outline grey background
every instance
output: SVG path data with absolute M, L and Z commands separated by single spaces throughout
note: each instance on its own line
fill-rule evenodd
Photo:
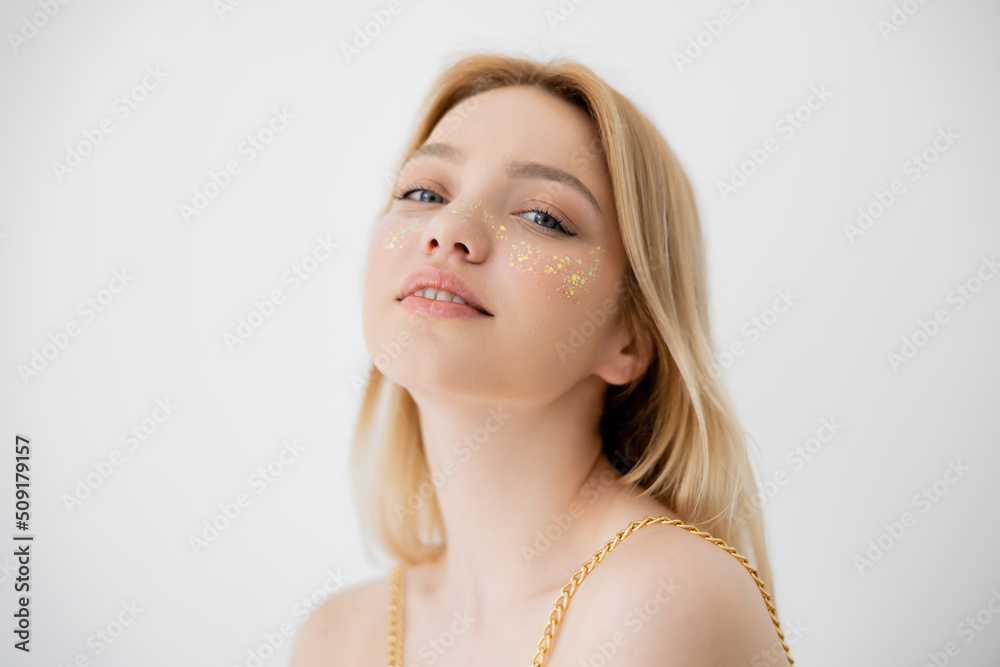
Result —
M 164 3 L 70 2 L 48 19 L 39 3 L 16 0 L 0 8 L 2 105 L 0 177 L 0 433 L 7 443 L 0 455 L 0 541 L 13 536 L 14 434 L 32 438 L 32 653 L 12 650 L 13 557 L 0 555 L 2 663 L 65 666 L 82 654 L 99 665 L 246 665 L 272 632 L 300 627 L 302 598 L 383 576 L 386 566 L 366 561 L 348 488 L 348 448 L 367 360 L 360 324 L 362 263 L 377 212 L 428 85 L 456 50 L 498 49 L 513 54 L 578 57 L 636 102 L 660 127 L 695 183 L 707 241 L 715 349 L 745 345 L 724 374 L 755 447 L 781 620 L 798 665 L 923 665 L 955 643 L 948 665 L 995 665 L 1000 653 L 1000 607 L 997 386 L 1000 280 L 988 280 L 960 309 L 953 293 L 1000 251 L 995 188 L 998 175 L 998 4 L 984 1 L 796 3 L 785 1 L 682 3 L 400 1 L 401 11 L 348 61 L 342 50 L 387 2 L 247 1 L 226 10 L 210 0 Z M 223 338 L 274 288 L 286 298 L 246 342 L 231 350 Z M 188 539 L 242 492 L 251 502 L 218 538 L 196 554 Z M 733 195 L 722 198 L 717 185 L 772 136 L 779 148 Z M 188 223 L 179 210 L 232 159 L 242 170 Z M 897 178 L 907 187 L 877 221 L 851 242 L 845 230 Z M 889 359 L 940 308 L 948 318 L 910 361 L 895 368 Z M 106 117 L 114 128 L 61 180 L 54 166 Z M 314 251 L 319 236 L 340 245 L 296 290 L 282 276 Z M 949 127 L 959 137 L 913 182 L 904 165 Z M 64 500 L 117 449 L 122 464 L 72 511 Z M 134 600 L 141 613 L 99 657 L 92 637 Z M 295 116 L 251 162 L 239 146 L 267 126 L 276 108 Z M 814 85 L 832 93 L 789 138 L 777 124 L 807 101 Z M 121 439 L 168 399 L 178 406 L 132 451 Z M 293 439 L 302 451 L 263 487 L 251 477 Z M 80 328 L 35 376 L 20 373 L 72 321 Z M 795 294 L 792 304 L 754 340 L 745 329 L 767 313 L 781 289 Z M 807 460 L 797 458 L 826 418 L 843 426 Z M 706 47 L 684 67 L 675 60 L 699 35 Z M 891 547 L 868 567 L 857 563 L 880 539 Z M 263 665 L 285 664 L 292 640 L 286 638 Z M 139 92 L 148 67 L 165 72 L 157 86 Z M 123 268 L 133 278 L 119 292 L 104 291 Z M 889 529 L 906 511 L 914 518 L 896 540 Z M 955 462 L 969 469 L 952 484 L 940 481 Z M 714 37 L 708 31 L 724 10 L 733 19 Z M 121 95 L 144 97 L 122 118 Z M 91 320 L 78 304 L 105 300 Z M 993 621 L 970 633 L 965 618 Z M 935 502 L 917 500 L 938 481 Z

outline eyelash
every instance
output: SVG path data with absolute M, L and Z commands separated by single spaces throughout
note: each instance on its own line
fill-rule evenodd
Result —
M 544 207 L 538 206 L 519 213 L 533 212 L 542 214 L 551 217 L 557 224 L 553 227 L 547 227 L 536 224 L 539 228 L 555 233 L 560 233 L 567 236 L 572 237 L 578 234 L 570 231 L 564 226 L 564 221 Z M 395 199 L 404 200 L 411 194 L 418 191 L 425 191 L 432 192 L 440 197 L 441 195 L 431 188 L 417 187 L 411 187 L 402 190 L 400 193 L 393 195 Z M 422 203 L 436 203 L 434 202 L 419 202 Z M 558 232 L 556 230 L 562 230 Z

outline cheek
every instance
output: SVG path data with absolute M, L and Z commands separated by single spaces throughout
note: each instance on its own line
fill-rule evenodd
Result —
M 422 219 L 397 216 L 393 215 L 382 219 L 380 222 L 373 241 L 373 251 L 377 250 L 392 251 L 400 250 L 408 246 L 422 227 Z
M 602 245 L 585 252 L 565 252 L 562 248 L 555 250 L 555 244 L 542 244 L 522 239 L 514 240 L 508 235 L 506 227 L 502 225 L 496 229 L 496 236 L 506 269 L 520 278 L 527 277 L 535 279 L 542 294 L 580 306 L 592 293 L 597 284 L 602 259 L 606 252 Z
M 604 249 L 599 246 L 589 251 L 586 255 L 552 254 L 546 258 L 543 272 L 552 283 L 555 290 L 561 297 L 579 305 L 591 294 L 593 289 L 597 284 L 600 264 Z

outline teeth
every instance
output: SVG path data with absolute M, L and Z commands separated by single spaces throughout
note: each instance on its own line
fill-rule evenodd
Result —
M 466 302 L 459 296 L 446 291 L 428 287 L 418 290 L 412 294 L 415 296 L 419 296 L 433 300 L 442 301 L 452 301 L 461 304 L 466 304 Z

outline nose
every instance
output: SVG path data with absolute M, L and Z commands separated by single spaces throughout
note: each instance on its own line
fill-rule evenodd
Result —
M 487 217 L 481 200 L 474 203 L 467 201 L 463 203 L 455 202 L 445 205 L 429 222 L 425 228 L 421 243 L 425 253 L 430 254 L 436 253 L 446 258 L 454 254 L 468 261 L 476 263 L 482 262 L 487 257 L 489 241 L 484 229 L 483 219 Z

